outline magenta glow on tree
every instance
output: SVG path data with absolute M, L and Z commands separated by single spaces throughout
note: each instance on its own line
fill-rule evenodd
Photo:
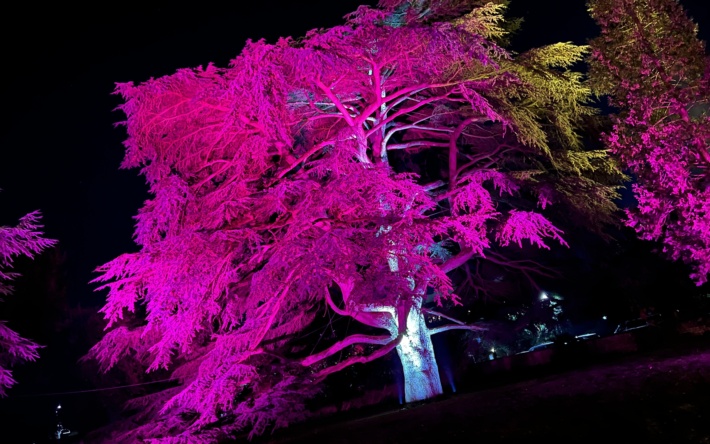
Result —
M 673 0 L 595 0 L 590 3 L 590 11 L 601 28 L 601 35 L 593 41 L 590 76 L 597 94 L 609 96 L 612 104 L 621 111 L 613 119 L 613 128 L 605 137 L 606 145 L 637 178 L 632 190 L 639 204 L 628 211 L 628 225 L 634 228 L 641 238 L 660 242 L 666 255 L 674 260 L 681 260 L 693 266 L 691 277 L 699 286 L 706 282 L 710 273 L 710 97 L 710 64 L 704 50 L 704 44 L 697 37 L 697 27 L 686 15 L 679 3 Z
M 21 217 L 17 226 L 0 226 L 0 295 L 7 296 L 13 294 L 13 289 L 9 282 L 18 277 L 18 274 L 12 271 L 14 261 L 20 256 L 32 257 L 56 242 L 42 237 L 39 212 L 33 212 Z M 38 350 L 41 346 L 23 337 L 5 325 L 5 321 L 0 321 L 0 396 L 6 396 L 6 390 L 16 383 L 12 375 L 11 367 L 22 361 L 35 361 L 39 356 Z
M 503 4 L 474 1 L 429 2 L 383 1 L 378 9 L 360 7 L 342 26 L 311 31 L 302 39 L 283 38 L 274 44 L 250 41 L 228 67 L 187 69 L 139 84 L 119 84 L 128 135 L 123 168 L 140 168 L 154 197 L 138 212 L 135 238 L 141 251 L 122 255 L 99 268 L 108 298 L 103 310 L 111 328 L 89 354 L 108 369 L 128 354 L 144 362 L 149 371 L 169 368 L 182 385 L 135 400 L 131 405 L 141 411 L 141 426 L 110 438 L 115 443 L 156 437 L 156 442 L 212 442 L 224 434 L 246 429 L 253 435 L 306 417 L 303 399 L 313 395 L 324 377 L 355 364 L 369 362 L 394 351 L 402 362 L 407 402 L 426 399 L 443 393 L 431 336 L 454 329 L 479 330 L 433 310 L 461 302 L 447 273 L 494 253 L 493 260 L 505 262 L 505 250 L 528 244 L 547 249 L 549 240 L 563 244 L 562 233 L 543 213 L 561 207 L 594 224 L 611 221 L 618 182 L 622 176 L 603 151 L 584 151 L 575 128 L 594 111 L 584 105 L 590 92 L 570 66 L 584 56 L 585 48 L 558 43 L 514 57 L 495 42 L 504 37 Z M 354 319 L 363 329 L 310 354 L 294 340 L 324 309 Z M 426 325 L 425 313 L 437 313 L 452 322 L 435 328 Z M 365 352 L 339 355 L 360 345 Z

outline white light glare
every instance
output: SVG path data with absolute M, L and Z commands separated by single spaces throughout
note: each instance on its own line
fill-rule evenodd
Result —
M 541 301 L 548 300 L 549 298 L 546 292 L 542 291 L 540 294 L 540 299 Z
M 602 317 L 603 320 L 607 320 L 607 316 L 605 315 L 603 316 Z

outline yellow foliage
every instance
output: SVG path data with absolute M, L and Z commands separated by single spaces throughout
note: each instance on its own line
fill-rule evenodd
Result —
M 503 13 L 506 11 L 506 5 L 490 2 L 474 9 L 469 13 L 451 22 L 459 28 L 465 30 L 470 33 L 480 35 L 487 39 L 498 39 L 504 37 L 506 32 L 502 25 L 504 21 Z

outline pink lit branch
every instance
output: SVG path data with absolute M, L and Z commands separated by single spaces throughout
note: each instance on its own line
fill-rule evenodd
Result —
M 284 281 L 285 284 L 279 295 L 274 299 L 270 300 L 257 310 L 260 316 L 269 312 L 268 317 L 264 323 L 264 321 L 250 342 L 249 350 L 255 350 L 262 341 L 275 319 L 281 308 L 282 303 L 287 294 L 291 284 L 291 280 L 297 269 L 292 269 Z
M 333 366 L 327 368 L 321 371 L 316 375 L 320 378 L 323 378 L 328 375 L 337 372 L 354 364 L 370 362 L 384 356 L 396 348 L 404 336 L 400 334 L 387 345 L 367 356 L 355 356 L 345 360 Z
M 315 83 L 325 94 L 333 103 L 336 108 L 338 109 L 345 119 L 348 125 L 352 126 L 356 125 L 353 119 L 348 110 L 343 104 L 336 96 L 330 88 L 319 80 L 318 79 Z
M 458 150 L 457 143 L 458 139 L 469 124 L 476 122 L 481 122 L 488 119 L 478 116 L 475 117 L 471 117 L 466 119 L 458 125 L 456 129 L 450 137 L 448 145 L 449 147 L 449 189 L 453 190 L 456 185 L 458 172 L 457 165 Z
M 396 339 L 396 336 L 386 335 L 375 336 L 367 335 L 357 334 L 350 336 L 319 353 L 309 356 L 302 361 L 303 366 L 309 366 L 326 358 L 334 354 L 351 345 L 358 344 L 365 344 L 386 345 Z
M 417 147 L 448 147 L 450 144 L 443 142 L 437 142 L 425 140 L 417 140 L 399 144 L 394 144 L 387 146 L 388 150 L 404 150 Z
M 338 307 L 333 301 L 327 288 L 325 290 L 325 296 L 328 306 L 341 316 L 348 316 L 361 323 L 372 327 L 385 329 L 389 331 L 396 331 L 396 326 L 394 326 L 394 319 L 391 310 L 387 310 L 383 309 L 379 310 L 371 310 L 364 306 L 355 306 L 349 310 L 345 310 Z
M 317 152 L 325 147 L 333 144 L 335 142 L 332 140 L 328 140 L 320 143 L 311 148 L 310 150 L 305 153 L 293 163 L 280 172 L 277 176 L 278 180 L 282 178 L 291 171 L 299 165 L 307 160 L 311 156 Z
M 444 263 L 440 265 L 441 270 L 445 273 L 452 271 L 466 263 L 467 261 L 473 257 L 474 253 L 471 249 L 464 249 L 458 254 L 452 257 Z

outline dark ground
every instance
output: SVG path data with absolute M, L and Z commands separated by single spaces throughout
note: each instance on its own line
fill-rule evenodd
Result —
M 499 379 L 497 387 L 450 395 L 406 408 L 357 415 L 350 411 L 347 418 L 334 416 L 329 419 L 279 430 L 252 443 L 289 444 L 300 443 L 402 443 L 425 442 L 525 443 L 529 442 L 560 443 L 677 443 L 710 444 L 710 336 L 676 339 L 660 347 L 598 363 L 559 370 L 531 379 L 514 381 Z

